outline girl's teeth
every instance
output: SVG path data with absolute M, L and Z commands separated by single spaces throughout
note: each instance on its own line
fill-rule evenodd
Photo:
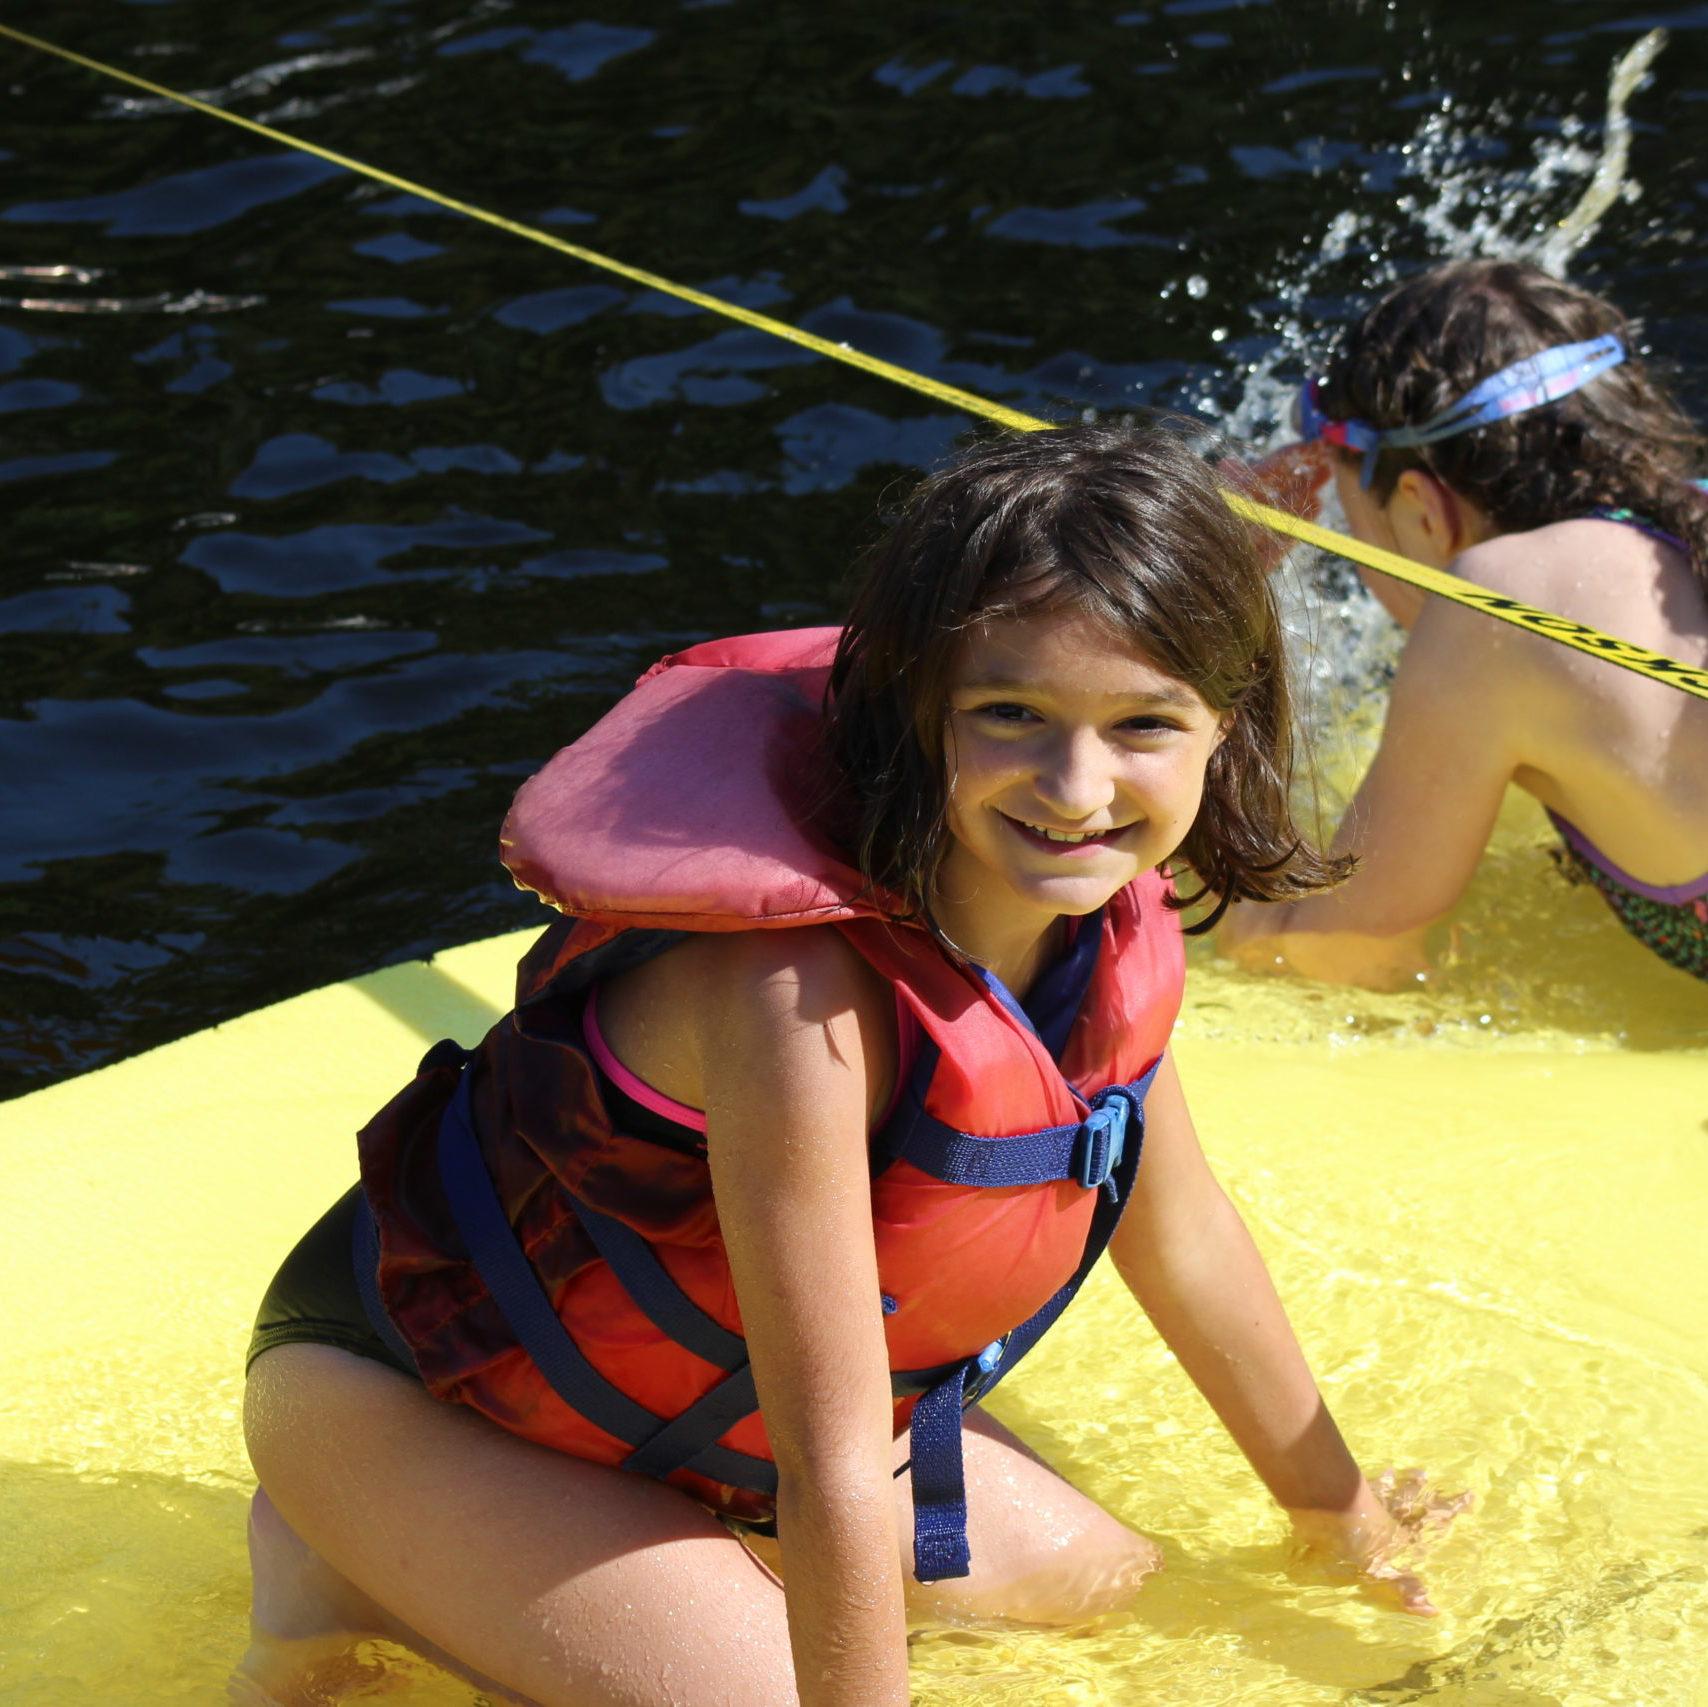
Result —
M 1069 843 L 1077 843 L 1100 837 L 1105 832 L 1068 833 L 1058 832 L 1044 828 L 1033 826 L 1035 832 L 1054 842 Z

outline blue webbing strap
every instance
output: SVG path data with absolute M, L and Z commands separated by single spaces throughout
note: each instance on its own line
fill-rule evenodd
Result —
M 523 1349 L 564 1403 L 601 1429 L 635 1448 L 643 1448 L 682 1419 L 663 1419 L 622 1393 L 587 1361 L 560 1319 L 508 1222 L 482 1158 L 470 1118 L 468 1077 L 466 1071 L 439 1124 L 438 1157 L 441 1179 L 461 1236 L 493 1299 Z M 775 1491 L 775 1466 L 769 1461 L 707 1443 L 681 1465 L 727 1485 L 770 1493 Z
M 1071 1031 L 1097 963 L 1102 931 L 1103 909 L 1081 918 L 1068 953 L 1049 967 L 1022 1002 L 992 970 L 981 966 L 976 968 L 977 975 L 991 995 L 1026 1030 L 1039 1037 L 1054 1060 L 1058 1058 Z
M 466 1071 L 439 1124 L 438 1159 L 443 1187 L 470 1256 L 509 1327 L 557 1394 L 595 1425 L 632 1446 L 644 1441 L 662 1421 L 605 1381 L 587 1363 L 565 1330 L 507 1220 L 480 1154 L 470 1119 L 468 1077 Z
M 971 1360 L 918 1400 L 910 1424 L 910 1479 L 914 1511 L 914 1576 L 921 1583 L 968 1576 L 970 1567 L 962 1441 L 962 1427 L 967 1377 L 978 1365 Z
M 1097 1203 L 1080 1262 L 1070 1280 L 1033 1315 L 979 1355 L 960 1366 L 917 1401 L 910 1429 L 910 1477 L 914 1507 L 915 1576 L 921 1583 L 969 1575 L 970 1567 L 961 1429 L 963 1407 L 983 1397 L 1012 1370 L 1063 1313 L 1111 1238 L 1133 1184 L 1141 1154 L 1144 1128 L 1143 1102 L 1161 1064 L 1160 1057 L 1138 1082 L 1115 1088 L 1131 1107 L 1129 1140 L 1114 1159 L 1105 1181 L 1111 1192 Z
M 377 1273 L 379 1257 L 377 1229 L 365 1195 L 358 1197 L 352 1221 L 352 1262 L 360 1300 L 370 1325 L 386 1347 L 405 1369 L 418 1370 L 414 1356 L 385 1309 L 379 1293 Z
M 925 1101 L 941 1055 L 940 1046 L 925 1035 L 895 1112 L 877 1137 L 872 1156 L 874 1176 L 903 1155 L 923 1170 L 952 1183 L 983 1185 L 1036 1183 L 1069 1176 L 1064 1166 L 1057 1172 L 1053 1152 L 1021 1167 L 1015 1180 L 1000 1179 L 983 1171 L 995 1165 L 977 1148 L 964 1151 L 968 1171 L 963 1178 L 937 1168 L 954 1169 L 961 1164 L 948 1158 L 934 1164 L 935 1145 L 964 1137 L 925 1112 Z M 1054 1060 L 1059 1058 L 1095 971 L 1101 942 L 1103 909 L 1079 921 L 1079 928 L 1068 954 L 1045 972 L 1024 1004 L 989 969 L 979 968 L 979 976 L 988 991 L 1022 1029 L 1038 1037 Z M 1055 1137 L 1070 1141 L 1078 1128 L 1069 1126 L 1055 1130 Z M 912 1153 L 917 1135 L 918 1155 Z
M 628 1225 L 593 1208 L 571 1194 L 571 1206 L 598 1253 L 645 1316 L 665 1335 L 714 1366 L 730 1371 L 744 1367 L 748 1358 L 744 1339 L 721 1326 L 687 1297 L 662 1265 L 649 1243 Z
M 1104 912 L 1102 908 L 1078 920 L 1077 931 L 1068 953 L 1048 968 L 1035 983 L 1022 1007 L 1052 1058 L 1059 1061 L 1099 961 Z
M 871 1172 L 874 1179 L 904 1154 L 915 1127 L 930 1117 L 925 1114 L 925 1101 L 941 1055 L 940 1047 L 921 1030 L 918 1050 L 906 1085 L 896 1098 L 888 1120 L 873 1136 L 871 1148 Z
M 982 1397 L 1013 1369 L 1064 1311 L 1106 1247 L 1115 1230 L 1130 1195 L 1142 1154 L 1144 1131 L 1144 1102 L 1163 1061 L 1161 1056 L 1136 1083 L 1122 1088 L 1133 1107 L 1124 1151 L 1115 1164 L 1107 1183 L 1110 1189 L 1096 1206 L 1081 1261 L 1067 1284 L 1038 1311 L 1010 1333 L 1002 1343 L 1002 1353 L 978 1388 L 975 1397 Z
M 706 1453 L 730 1428 L 759 1409 L 752 1370 L 744 1363 L 640 1446 L 624 1462 L 622 1468 L 662 1479 L 681 1467 L 702 1468 Z M 764 1466 L 765 1474 L 756 1473 L 745 1485 L 774 1496 L 777 1490 L 776 1466 L 767 1460 L 753 1459 L 754 1464 Z
M 903 1160 L 945 1183 L 978 1187 L 1008 1187 L 1074 1179 L 1087 1186 L 1105 1184 L 1118 1157 L 1129 1112 L 1126 1087 L 1111 1087 L 1093 1100 L 1091 1115 L 1083 1121 L 1012 1137 L 993 1138 L 964 1133 L 936 1119 L 926 1110 L 925 1099 L 940 1056 L 939 1046 L 927 1039 L 911 1074 L 907 1093 L 881 1139 L 883 1161 Z M 1055 1061 L 1065 1046 L 1095 972 L 1100 953 L 1103 913 L 1101 909 L 1081 920 L 1069 952 L 1046 971 L 1023 1005 L 993 973 L 981 968 L 979 974 L 987 989 L 1018 1023 L 1039 1038 Z
M 921 1108 L 897 1151 L 897 1158 L 948 1184 L 982 1187 L 1000 1187 L 1041 1184 L 1072 1177 L 1071 1161 L 1082 1123 L 1051 1128 L 1011 1138 L 990 1138 L 964 1133 L 942 1123 Z
M 1012 1137 L 991 1138 L 960 1132 L 931 1116 L 917 1095 L 910 1094 L 911 1115 L 896 1123 L 887 1145 L 890 1159 L 901 1160 L 946 1183 L 980 1187 L 1004 1187 L 1073 1180 L 1085 1187 L 1108 1186 L 1123 1153 L 1128 1125 L 1138 1116 L 1151 1074 L 1133 1086 L 1113 1085 L 1093 1096 L 1090 1111 L 1084 1121 Z
M 572 1195 L 571 1206 L 594 1245 L 632 1301 L 661 1332 L 696 1355 L 730 1372 L 728 1377 L 638 1447 L 624 1463 L 623 1468 L 661 1479 L 696 1460 L 735 1424 L 759 1408 L 744 1340 L 722 1327 L 688 1298 L 671 1278 L 646 1240 L 623 1222 L 599 1212 Z M 775 1493 L 774 1466 L 765 1492 Z
M 744 1341 L 712 1321 L 672 1281 L 645 1240 L 632 1229 L 572 1198 L 573 1207 L 620 1284 L 658 1329 L 711 1363 L 732 1352 L 729 1376 L 665 1426 L 625 1461 L 624 1468 L 661 1478 L 694 1461 L 696 1456 L 759 1406 Z M 898 1396 L 926 1393 L 963 1370 L 962 1363 L 922 1370 L 891 1372 L 892 1391 Z M 775 1473 L 765 1491 L 775 1493 Z

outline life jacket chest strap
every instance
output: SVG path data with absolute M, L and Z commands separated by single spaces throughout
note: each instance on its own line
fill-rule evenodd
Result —
M 977 1187 L 1030 1186 L 1070 1179 L 1088 1190 L 1101 1186 L 1113 1198 L 1112 1178 L 1122 1159 L 1131 1122 L 1135 1134 L 1143 1129 L 1139 1112 L 1157 1067 L 1131 1085 L 1115 1084 L 1089 1098 L 1089 1111 L 1083 1120 L 1015 1136 L 989 1137 L 962 1132 L 936 1119 L 925 1107 L 924 1091 L 937 1067 L 938 1051 L 934 1044 L 924 1047 L 902 1106 L 880 1138 L 888 1161 L 902 1161 L 947 1184 Z

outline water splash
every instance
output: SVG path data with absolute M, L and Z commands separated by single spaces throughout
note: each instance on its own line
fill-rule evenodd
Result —
M 1641 187 L 1628 175 L 1631 127 L 1626 108 L 1667 43 L 1666 32 L 1657 28 L 1642 36 L 1611 65 L 1600 150 L 1590 145 L 1591 125 L 1567 113 L 1535 139 L 1527 165 L 1514 167 L 1506 136 L 1520 127 L 1518 116 L 1498 103 L 1468 116 L 1451 94 L 1444 94 L 1400 149 L 1406 190 L 1397 196 L 1373 195 L 1332 215 L 1314 245 L 1288 259 L 1268 284 L 1266 309 L 1251 311 L 1270 343 L 1246 368 L 1231 406 L 1207 380 L 1198 403 L 1229 433 L 1259 449 L 1274 448 L 1293 437 L 1293 397 L 1331 329 L 1323 317 L 1342 305 L 1348 310 L 1416 265 L 1420 252 L 1432 259 L 1491 257 L 1527 259 L 1560 274 L 1616 205 L 1636 201 Z M 1301 677 L 1302 720 L 1309 735 L 1346 749 L 1330 772 L 1360 773 L 1380 726 L 1380 702 L 1397 656 L 1399 637 L 1349 565 L 1329 555 L 1296 549 L 1283 580 L 1284 609 Z M 1582 183 L 1577 200 L 1562 218 L 1556 212 L 1563 188 Z M 1330 498 L 1325 519 L 1332 526 L 1344 522 Z
M 1666 31 L 1658 28 L 1648 32 L 1615 63 L 1610 84 L 1602 150 L 1589 183 L 1580 200 L 1552 234 L 1535 248 L 1532 257 L 1538 265 L 1562 277 L 1570 258 L 1592 236 L 1606 212 L 1620 199 L 1634 199 L 1637 187 L 1627 176 L 1631 128 L 1625 107 L 1630 97 L 1644 82 L 1668 39 Z

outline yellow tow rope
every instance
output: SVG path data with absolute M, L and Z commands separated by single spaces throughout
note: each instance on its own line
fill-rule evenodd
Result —
M 0 23 L 0 36 L 137 88 L 556 251 L 590 265 L 891 382 L 956 409 L 1019 431 L 1047 430 L 1055 424 L 1008 407 L 626 263 L 376 167 Z M 1226 501 L 1242 517 L 1464 606 L 1707 700 L 1708 672 L 1489 590 L 1467 580 L 1362 542 L 1227 490 Z

